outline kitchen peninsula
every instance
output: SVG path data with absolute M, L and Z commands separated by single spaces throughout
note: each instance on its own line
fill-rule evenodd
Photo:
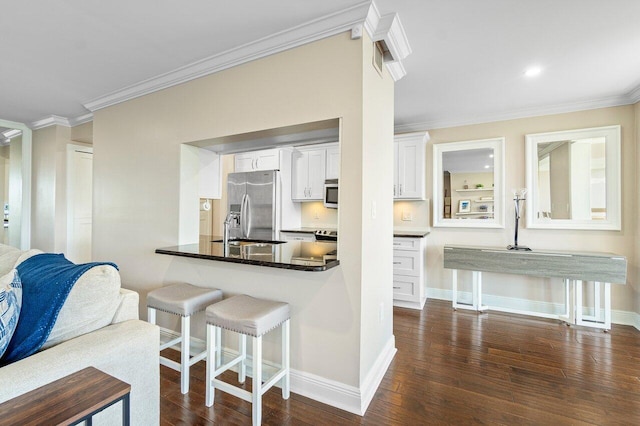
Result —
M 337 258 L 337 246 L 336 242 L 320 241 L 313 242 L 297 241 L 264 241 L 230 240 L 228 249 L 225 253 L 222 237 L 212 236 L 201 236 L 199 243 L 181 245 L 155 249 L 155 253 L 210 260 L 284 269 L 316 272 L 325 271 L 341 264 Z

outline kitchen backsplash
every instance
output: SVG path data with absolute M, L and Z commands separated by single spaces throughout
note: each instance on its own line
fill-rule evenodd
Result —
M 430 204 L 428 199 L 423 201 L 394 201 L 394 228 L 399 228 L 421 230 L 430 229 L 430 223 L 429 217 L 430 211 Z
M 324 228 L 337 228 L 338 219 L 337 216 L 338 209 L 329 209 L 324 207 L 323 202 L 319 201 L 315 202 L 305 202 L 300 204 L 302 205 L 301 212 L 301 227 Z

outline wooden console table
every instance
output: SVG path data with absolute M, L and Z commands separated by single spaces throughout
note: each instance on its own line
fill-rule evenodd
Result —
M 130 412 L 129 397 L 131 386 L 93 367 L 89 367 L 0 404 L 0 425 L 19 425 L 23 426 L 32 425 L 75 425 L 85 421 L 88 426 L 92 424 L 91 420 L 92 416 L 121 400 L 123 404 L 122 416 L 124 425 L 128 426 L 130 422 Z
M 525 251 L 517 251 L 496 247 L 444 245 L 444 268 L 452 269 L 452 287 L 453 291 L 452 302 L 454 309 L 470 309 L 478 311 L 489 309 L 559 319 L 570 323 L 611 330 L 611 283 L 626 284 L 627 261 L 625 257 L 609 253 L 549 251 L 545 250 Z M 565 314 L 558 315 L 504 308 L 492 308 L 482 304 L 482 272 L 488 272 L 558 278 L 563 280 L 565 288 Z M 471 304 L 458 303 L 457 290 L 457 270 L 467 270 L 472 271 L 473 300 Z M 594 281 L 594 315 L 585 315 L 583 311 L 583 281 Z M 600 285 L 604 284 L 603 319 L 601 313 Z M 570 296 L 572 287 L 574 297 Z

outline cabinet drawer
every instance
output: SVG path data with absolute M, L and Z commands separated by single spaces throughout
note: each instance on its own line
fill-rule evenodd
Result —
M 419 276 L 421 272 L 420 269 L 420 252 L 416 251 L 394 250 L 393 255 L 393 273 L 398 274 L 414 276 Z
M 393 241 L 393 245 L 394 249 L 411 250 L 419 251 L 420 247 L 421 239 L 417 238 L 412 238 L 394 237 Z
M 295 241 L 316 242 L 315 233 L 304 233 L 292 232 L 280 231 L 280 239 L 284 241 Z
M 393 298 L 400 300 L 414 300 L 419 294 L 420 277 L 416 277 L 397 275 L 393 275 Z

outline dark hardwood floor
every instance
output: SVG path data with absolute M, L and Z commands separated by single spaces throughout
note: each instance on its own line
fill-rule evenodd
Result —
M 263 396 L 263 425 L 378 425 L 467 424 L 478 423 L 559 425 L 566 424 L 640 424 L 640 332 L 633 327 L 614 325 L 610 333 L 581 327 L 569 327 L 557 321 L 490 312 L 483 314 L 452 310 L 449 302 L 429 300 L 424 311 L 394 308 L 394 332 L 398 351 L 364 417 L 360 417 L 292 393 L 288 401 L 281 400 L 279 388 L 273 388 Z M 251 404 L 217 391 L 214 407 L 208 409 L 204 404 L 204 361 L 192 366 L 190 392 L 183 396 L 180 392 L 179 373 L 161 366 L 161 425 L 247 425 L 251 423 Z M 235 381 L 236 374 L 228 372 L 222 376 Z

